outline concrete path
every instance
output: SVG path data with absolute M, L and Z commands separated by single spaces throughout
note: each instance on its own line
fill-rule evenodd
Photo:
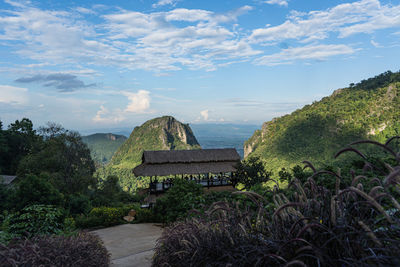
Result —
M 145 224 L 127 224 L 101 229 L 91 232 L 98 235 L 103 241 L 107 249 L 111 254 L 111 266 L 122 267 L 134 266 L 143 267 L 151 266 L 152 258 L 156 241 L 161 236 L 162 228 L 150 223 Z

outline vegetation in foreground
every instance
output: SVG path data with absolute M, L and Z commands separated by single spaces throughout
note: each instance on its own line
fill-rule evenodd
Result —
M 109 256 L 101 241 L 96 237 L 80 231 L 87 228 L 102 227 L 124 223 L 123 216 L 127 215 L 130 209 L 135 209 L 137 213 L 136 223 L 143 217 L 136 199 L 133 195 L 122 191 L 116 176 L 110 176 L 100 180 L 94 175 L 95 167 L 88 148 L 78 133 L 66 130 L 62 126 L 51 123 L 34 131 L 32 123 L 29 119 L 25 118 L 12 124 L 4 131 L 0 121 L 0 174 L 17 174 L 18 178 L 9 186 L 0 181 L 0 266 L 109 266 Z
M 254 192 L 238 192 L 247 196 L 256 205 L 255 209 L 239 201 L 231 202 L 216 202 L 202 215 L 173 224 L 165 230 L 157 245 L 153 266 L 318 266 L 398 266 L 400 262 L 398 252 L 400 248 L 400 207 L 399 203 L 400 167 L 400 154 L 393 151 L 390 145 L 396 141 L 399 137 L 395 137 L 382 144 L 372 141 L 354 142 L 354 146 L 364 143 L 373 144 L 388 152 L 395 164 L 385 164 L 387 173 L 379 176 L 381 166 L 366 161 L 364 167 L 364 175 L 356 175 L 356 171 L 351 171 L 348 180 L 338 172 L 324 171 L 317 171 L 310 162 L 305 163 L 314 173 L 303 182 L 296 178 L 291 183 L 289 189 L 282 191 L 275 189 L 273 193 L 274 207 L 268 206 L 268 201 L 262 196 Z M 319 182 L 320 177 L 330 177 L 334 182 L 334 188 L 328 188 Z M 352 151 L 366 159 L 365 155 L 352 146 L 339 151 L 336 156 L 340 156 L 345 152 Z
M 81 233 L 71 236 L 39 236 L 32 239 L 23 240 L 14 240 L 7 246 L 0 244 L 0 265 L 4 267 L 25 266 L 97 266 L 102 267 L 109 266 L 110 256 L 102 242 L 97 236 L 87 233 Z

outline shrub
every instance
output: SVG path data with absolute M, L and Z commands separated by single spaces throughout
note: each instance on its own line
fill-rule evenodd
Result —
M 80 229 L 84 229 L 93 228 L 101 226 L 103 226 L 103 222 L 101 218 L 95 216 L 80 214 L 82 215 L 78 215 L 75 219 L 75 226 Z
M 92 207 L 91 206 L 90 200 L 88 196 L 81 194 L 77 194 L 79 195 L 71 195 L 69 198 L 68 205 L 70 214 L 74 215 L 77 214 L 86 214 L 90 211 Z
M 192 181 L 180 180 L 176 179 L 174 182 L 174 186 L 169 189 L 165 194 L 165 195 L 157 199 L 154 209 L 155 214 L 156 214 L 161 222 L 167 223 L 175 221 L 179 218 L 186 217 L 188 211 L 198 206 L 199 203 L 203 201 L 202 195 L 203 191 L 202 186 Z
M 105 227 L 125 223 L 122 217 L 126 216 L 131 209 L 135 210 L 139 214 L 141 210 L 139 204 L 126 204 L 128 205 L 123 205 L 119 207 L 98 207 L 94 208 L 90 211 L 88 215 L 83 214 L 79 215 L 75 219 L 75 225 L 79 228 L 83 229 L 97 227 Z M 147 215 L 143 214 L 142 217 L 146 218 Z
M 110 256 L 100 239 L 96 236 L 86 233 L 79 233 L 78 235 L 69 237 L 61 236 L 47 236 L 37 237 L 30 240 L 15 240 L 6 246 L 0 244 L 0 266 L 8 267 L 9 266 L 109 266 L 109 262 Z
M 16 191 L 17 208 L 21 209 L 27 205 L 40 204 L 54 205 L 58 206 L 62 206 L 63 202 L 63 196 L 49 181 L 50 179 L 47 175 L 43 174 L 39 176 L 33 175 L 28 175 L 22 179 Z
M 398 254 L 400 247 L 400 205 L 398 201 L 400 180 L 400 154 L 393 152 L 388 145 L 390 140 L 385 145 L 370 141 L 363 142 L 376 144 L 389 152 L 397 161 L 397 166 L 386 165 L 388 172 L 383 180 L 350 174 L 352 184 L 341 188 L 340 182 L 345 180 L 342 174 L 329 171 L 316 171 L 312 164 L 306 163 L 315 171 L 303 184 L 295 178 L 290 185 L 293 191 L 289 196 L 275 191 L 273 197 L 275 208 L 271 213 L 266 207 L 267 202 L 263 196 L 253 192 L 237 192 L 248 197 L 258 206 L 255 211 L 247 207 L 240 207 L 239 203 L 216 202 L 201 218 L 191 218 L 183 222 L 177 222 L 165 230 L 158 241 L 153 262 L 154 266 L 271 266 L 291 265 L 306 266 L 400 266 L 400 258 Z M 336 185 L 333 191 L 316 182 L 320 175 L 329 175 Z M 339 152 L 337 156 L 346 151 L 355 149 L 346 149 Z M 364 191 L 367 185 L 372 186 L 370 190 Z
M 136 218 L 135 217 L 134 223 L 145 223 L 156 222 L 157 220 L 156 216 L 155 215 L 151 209 L 139 209 L 135 211 L 137 211 Z
M 123 216 L 125 216 L 123 208 L 103 207 L 97 207 L 99 208 L 94 208 L 90 211 L 89 216 L 92 216 L 100 218 L 103 226 L 110 226 L 115 225 L 121 223 Z
M 29 238 L 37 235 L 41 235 L 56 234 L 61 232 L 63 228 L 63 224 L 64 216 L 63 211 L 50 205 L 34 205 L 26 207 L 19 212 L 10 214 L 5 220 L 3 224 L 6 232 L 18 236 L 24 236 Z

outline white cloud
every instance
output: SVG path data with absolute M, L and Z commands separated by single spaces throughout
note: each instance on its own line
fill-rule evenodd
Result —
M 159 0 L 158 2 L 153 4 L 152 7 L 155 8 L 160 7 L 158 6 L 172 5 L 172 6 L 176 5 L 176 3 L 180 0 Z
M 370 41 L 373 46 L 377 48 L 381 48 L 384 47 L 377 42 L 373 40 Z
M 6 85 L 0 85 L 0 103 L 23 105 L 27 103 L 28 101 L 28 94 L 27 96 L 28 89 L 26 88 L 17 87 Z
M 100 105 L 100 107 L 96 114 L 92 119 L 93 122 L 98 123 L 106 123 L 104 124 L 110 123 L 114 124 L 125 120 L 134 113 L 134 114 L 138 114 L 151 113 L 150 109 L 149 111 L 151 98 L 150 97 L 150 92 L 145 90 L 140 90 L 136 93 L 124 91 L 117 93 L 118 95 L 122 95 L 127 97 L 129 102 L 125 109 L 115 108 L 117 109 L 110 110 L 103 105 Z
M 111 112 L 106 108 L 102 105 L 101 105 L 95 116 L 92 120 L 96 123 L 118 123 L 122 121 L 126 118 L 121 110 L 118 109 L 113 112 Z
M 270 66 L 286 64 L 290 64 L 297 60 L 324 60 L 330 57 L 341 55 L 347 55 L 355 53 L 356 50 L 346 45 L 309 45 L 307 46 L 284 49 L 280 52 L 275 54 L 264 56 L 255 60 L 255 64 L 260 65 L 266 65 Z
M 311 11 L 305 14 L 300 12 L 293 12 L 287 21 L 277 26 L 268 26 L 264 28 L 254 29 L 249 39 L 255 43 L 272 43 L 290 39 L 296 39 L 303 42 L 309 42 L 313 40 L 320 40 L 328 38 L 333 33 L 337 33 L 339 38 L 344 38 L 357 33 L 371 33 L 379 29 L 391 28 L 400 26 L 400 5 L 381 5 L 378 0 L 362 0 L 357 2 L 341 4 L 323 11 Z
M 280 6 L 284 6 L 287 7 L 288 5 L 288 1 L 284 0 L 267 0 L 269 1 L 264 1 L 264 3 L 271 4 L 275 4 Z
M 148 14 L 137 12 L 131 12 L 127 11 L 104 16 L 107 22 L 106 26 L 109 31 L 111 40 L 118 40 L 118 44 L 124 47 L 127 54 L 127 59 L 131 59 L 128 67 L 160 71 L 169 71 L 178 70 L 184 67 L 191 69 L 204 69 L 210 71 L 215 70 L 220 62 L 229 62 L 234 59 L 250 57 L 262 52 L 253 49 L 243 37 L 219 24 L 236 20 L 238 16 L 252 9 L 248 5 L 224 14 L 216 14 L 207 10 L 179 8 L 166 12 L 157 12 Z M 185 20 L 189 25 L 178 27 L 173 23 Z
M 123 95 L 127 96 L 130 102 L 126 108 L 125 110 L 126 112 L 137 113 L 147 113 L 150 107 L 150 100 L 151 100 L 150 96 L 150 92 L 145 90 L 140 90 L 136 93 L 128 92 L 122 92 Z
M 236 20 L 241 15 L 253 9 L 249 6 L 244 6 L 226 13 L 218 14 L 207 10 L 179 8 L 164 12 L 157 12 L 147 13 L 120 9 L 112 14 L 104 10 L 105 15 L 98 17 L 105 22 L 94 25 L 84 15 L 96 15 L 93 10 L 77 6 L 74 11 L 59 11 L 40 9 L 27 3 L 19 6 L 0 14 L 0 39 L 22 57 L 36 61 L 35 64 L 80 64 L 100 66 L 113 66 L 125 69 L 143 69 L 156 72 L 179 70 L 183 68 L 196 69 L 215 70 L 219 64 L 249 57 L 261 53 L 252 48 L 241 34 L 227 25 L 221 25 Z M 185 25 L 179 25 L 178 21 L 186 21 Z M 15 46 L 15 41 L 19 41 L 21 45 Z
M 84 14 L 89 14 L 93 15 L 97 13 L 96 12 L 90 9 L 82 7 L 77 7 L 76 10 L 81 13 Z
M 341 4 L 329 9 L 304 13 L 293 11 L 284 23 L 274 26 L 269 25 L 262 28 L 252 30 L 250 35 L 236 22 L 240 16 L 254 8 L 246 5 L 231 11 L 219 14 L 208 10 L 179 8 L 161 12 L 142 12 L 119 9 L 110 13 L 112 9 L 102 8 L 103 15 L 94 14 L 95 6 L 91 9 L 79 7 L 70 11 L 60 11 L 41 9 L 30 4 L 7 0 L 11 7 L 0 14 L 0 41 L 23 58 L 34 61 L 33 66 L 79 64 L 83 67 L 100 66 L 109 66 L 127 70 L 141 69 L 160 74 L 183 69 L 212 71 L 236 62 L 251 61 L 255 56 L 263 53 L 257 44 L 268 45 L 292 39 L 302 43 L 310 43 L 325 39 L 334 34 L 340 39 L 358 33 L 370 33 L 380 29 L 400 26 L 400 5 L 390 4 L 382 4 L 377 0 L 362 0 L 350 3 Z M 171 0 L 159 0 L 155 5 L 173 5 L 177 1 Z M 102 22 L 95 25 L 84 16 L 95 16 Z M 288 1 L 277 0 L 269 0 L 270 3 L 285 5 Z
M 203 120 L 208 121 L 209 119 L 209 110 L 204 110 L 200 112 L 200 114 Z

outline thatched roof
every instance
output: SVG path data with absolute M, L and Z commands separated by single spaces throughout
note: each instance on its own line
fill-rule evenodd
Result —
M 4 184 L 8 185 L 12 183 L 17 177 L 18 176 L 16 176 L 0 175 L 0 182 L 2 182 Z
M 133 171 L 136 176 L 162 176 L 178 174 L 192 174 L 209 173 L 232 172 L 236 171 L 235 165 L 240 161 L 240 157 L 235 149 L 203 149 L 199 150 L 180 150 L 158 151 L 143 151 L 142 164 L 136 167 Z

